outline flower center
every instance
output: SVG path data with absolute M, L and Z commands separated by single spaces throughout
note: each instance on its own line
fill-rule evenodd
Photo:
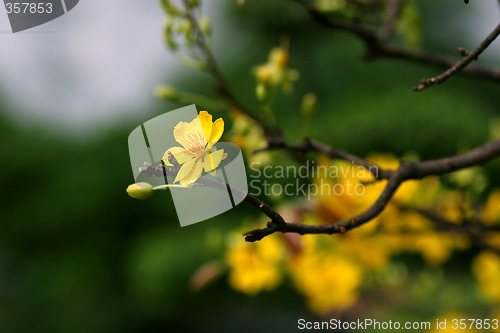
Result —
M 196 133 L 191 133 L 187 134 L 186 138 L 182 141 L 183 146 L 196 156 L 201 156 L 205 153 L 205 149 L 206 141 L 203 133 L 202 132 L 198 132 Z

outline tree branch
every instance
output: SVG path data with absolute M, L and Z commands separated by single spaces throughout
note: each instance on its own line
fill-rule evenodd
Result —
M 304 142 L 296 144 L 287 142 L 282 136 L 276 136 L 267 138 L 268 146 L 254 151 L 254 153 L 259 153 L 265 151 L 284 149 L 292 153 L 298 153 L 304 155 L 310 152 L 318 152 L 327 155 L 333 159 L 339 159 L 354 163 L 355 164 L 365 168 L 377 179 L 387 179 L 395 172 L 390 170 L 383 170 L 376 165 L 356 156 L 335 148 L 329 146 L 318 141 L 312 140 L 308 137 L 304 138 Z
M 402 174 L 394 174 L 389 180 L 385 188 L 382 193 L 374 204 L 364 212 L 348 220 L 328 225 L 306 225 L 290 223 L 279 224 L 272 220 L 268 223 L 266 228 L 262 229 L 258 229 L 251 231 L 246 234 L 245 240 L 249 242 L 257 241 L 277 231 L 284 233 L 289 232 L 301 234 L 328 234 L 343 233 L 361 225 L 371 220 L 380 214 L 384 209 L 393 196 L 396 191 L 403 180 Z
M 272 219 L 265 228 L 251 231 L 246 234 L 246 240 L 250 242 L 257 241 L 276 232 L 290 232 L 302 234 L 327 234 L 342 233 L 357 227 L 375 218 L 381 213 L 392 198 L 394 194 L 402 183 L 407 180 L 414 179 L 420 179 L 432 175 L 441 175 L 472 166 L 483 164 L 499 156 L 500 156 L 500 139 L 486 144 L 461 155 L 429 161 L 419 162 L 401 161 L 399 168 L 394 171 L 389 170 L 377 169 L 383 177 L 378 179 L 387 179 L 388 183 L 379 197 L 372 206 L 362 213 L 348 220 L 338 222 L 334 224 L 326 225 L 307 225 L 288 223 L 279 223 Z M 292 150 L 297 150 L 303 153 L 310 151 L 331 152 L 330 156 L 335 156 L 342 159 L 348 158 L 353 156 L 324 145 L 319 146 L 322 150 L 316 150 L 312 144 L 308 146 L 289 144 L 283 140 L 276 149 L 281 148 Z M 352 162 L 364 167 L 371 164 L 355 156 Z
M 366 168 L 379 180 L 385 179 L 389 181 L 376 202 L 364 212 L 347 220 L 328 225 L 305 225 L 286 222 L 281 215 L 268 205 L 251 195 L 246 195 L 245 201 L 262 211 L 267 216 L 271 219 L 265 228 L 252 230 L 245 234 L 245 239 L 250 242 L 257 241 L 276 232 L 288 232 L 302 234 L 331 234 L 345 232 L 366 223 L 379 215 L 390 201 L 401 184 L 405 181 L 411 179 L 419 179 L 432 175 L 439 175 L 476 165 L 485 163 L 496 157 L 500 156 L 500 140 L 496 140 L 461 155 L 425 162 L 417 162 L 401 161 L 399 168 L 395 170 L 385 170 L 359 157 L 310 139 L 306 137 L 303 143 L 289 143 L 283 137 L 279 129 L 271 130 L 262 119 L 242 107 L 233 94 L 224 76 L 217 65 L 216 61 L 207 44 L 194 16 L 188 11 L 188 17 L 197 31 L 197 44 L 207 60 L 209 71 L 215 79 L 218 85 L 217 91 L 231 107 L 235 107 L 256 121 L 264 130 L 268 146 L 257 151 L 274 150 L 283 149 L 293 155 L 304 156 L 310 152 L 317 152 L 325 154 L 334 159 L 342 159 Z M 347 23 L 333 21 L 321 13 L 311 4 L 304 0 L 292 0 L 305 6 L 314 20 L 325 27 L 347 31 L 356 35 L 364 41 L 367 46 L 366 59 L 381 57 L 396 58 L 443 67 L 457 67 L 445 79 L 459 71 L 472 75 L 500 82 L 500 71 L 469 65 L 471 61 L 475 59 L 487 48 L 500 32 L 500 26 L 475 50 L 465 55 L 464 59 L 457 65 L 456 60 L 445 57 L 441 57 L 422 51 L 407 49 L 387 44 L 385 40 L 387 36 L 386 32 L 380 37 L 371 29 Z M 154 168 L 150 166 L 143 169 L 146 173 L 163 175 L 168 171 L 164 168 Z M 215 182 L 215 187 L 227 185 Z M 394 24 L 389 22 L 387 26 Z
M 484 50 L 486 50 L 491 44 L 500 34 L 500 23 L 477 48 L 471 52 L 468 53 L 465 57 L 443 73 L 435 77 L 423 80 L 420 85 L 413 88 L 416 91 L 421 91 L 431 86 L 440 84 L 444 82 L 452 76 L 467 67 L 473 60 L 477 60 Z
M 441 56 L 424 51 L 405 48 L 387 43 L 387 39 L 383 32 L 379 38 L 375 30 L 353 24 L 333 21 L 327 16 L 317 10 L 317 8 L 306 0 L 290 0 L 300 4 L 305 7 L 313 20 L 326 28 L 340 30 L 352 33 L 361 39 L 366 44 L 366 51 L 364 57 L 367 60 L 384 57 L 387 58 L 397 59 L 451 69 L 457 65 L 457 60 L 451 57 Z M 488 44 L 468 61 L 454 69 L 452 75 L 459 71 L 472 76 L 496 82 L 500 82 L 500 70 L 470 64 L 484 49 L 488 47 L 495 38 L 496 28 L 493 34 L 494 39 L 490 41 L 490 36 L 483 42 Z M 417 86 L 414 90 L 419 90 Z

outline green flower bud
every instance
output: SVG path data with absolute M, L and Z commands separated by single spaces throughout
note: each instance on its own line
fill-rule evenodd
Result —
M 179 13 L 177 9 L 170 1 L 171 0 L 162 0 L 161 3 L 163 8 L 166 13 L 170 15 L 175 16 Z
M 304 96 L 302 100 L 301 108 L 303 115 L 307 118 L 311 118 L 314 114 L 316 108 L 317 102 L 317 97 L 315 94 L 309 93 L 305 95 Z
M 269 87 L 266 84 L 260 83 L 256 85 L 256 96 L 258 100 L 262 103 L 266 103 L 269 100 L 270 96 L 270 91 Z
M 153 187 L 151 184 L 144 182 L 140 182 L 129 185 L 126 190 L 130 197 L 137 199 L 146 199 L 152 196 L 153 194 Z
M 168 100 L 176 101 L 180 99 L 180 94 L 178 90 L 174 87 L 170 86 L 160 86 L 155 89 L 155 95 L 160 98 Z
M 165 20 L 164 29 L 164 38 L 168 46 L 171 50 L 176 50 L 177 48 L 177 44 L 174 39 L 172 35 L 174 24 L 174 20 L 169 17 Z
M 192 23 L 191 22 L 189 19 L 184 19 L 180 21 L 178 21 L 173 30 L 175 33 L 181 35 L 181 34 L 185 34 L 190 32 Z
M 205 34 L 210 35 L 211 33 L 212 28 L 211 27 L 211 21 L 208 17 L 204 16 L 203 15 L 199 21 L 199 24 L 200 28 Z
M 184 31 L 183 30 L 185 38 L 190 46 L 194 44 L 195 40 L 194 39 L 192 28 L 192 24 L 191 21 L 187 21 L 185 24 Z

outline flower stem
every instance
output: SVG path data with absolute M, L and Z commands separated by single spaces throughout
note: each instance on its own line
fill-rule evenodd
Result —
M 154 187 L 153 186 L 153 190 L 159 190 L 169 188 L 184 188 L 188 189 L 192 187 L 190 186 L 186 186 L 170 184 L 166 184 L 168 185 L 162 185 Z

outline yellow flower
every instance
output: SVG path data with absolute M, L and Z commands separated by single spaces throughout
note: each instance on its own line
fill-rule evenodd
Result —
M 180 122 L 175 127 L 173 133 L 176 140 L 183 147 L 173 147 L 167 150 L 162 159 L 167 166 L 174 166 L 169 159 L 171 153 L 179 165 L 181 165 L 174 182 L 179 182 L 183 187 L 193 183 L 201 177 L 203 170 L 206 172 L 214 172 L 221 162 L 227 155 L 222 149 L 218 150 L 213 146 L 222 136 L 224 129 L 224 122 L 221 117 L 212 123 L 212 115 L 205 111 L 201 111 L 197 118 L 190 122 Z
M 482 213 L 482 222 L 486 225 L 490 226 L 496 224 L 500 219 L 500 189 L 496 189 L 491 192 L 489 196 L 486 204 Z
M 485 297 L 494 302 L 500 303 L 500 285 L 498 282 L 500 279 L 500 257 L 495 253 L 488 251 L 483 251 L 475 258 L 472 264 L 472 271 L 479 283 L 480 291 Z
M 292 88 L 292 82 L 298 80 L 300 75 L 298 71 L 294 69 L 288 69 L 287 66 L 289 56 L 288 51 L 286 46 L 281 46 L 272 49 L 269 55 L 268 62 L 257 66 L 253 69 L 253 73 L 256 77 L 259 83 L 266 87 L 282 85 L 285 92 L 289 92 Z
M 326 250 L 322 248 L 318 236 L 303 236 L 302 240 L 303 250 L 289 261 L 289 269 L 296 288 L 306 296 L 309 308 L 315 313 L 320 314 L 325 314 L 332 310 L 343 310 L 352 306 L 358 300 L 359 290 L 363 276 L 363 271 L 360 265 L 349 259 L 337 254 L 332 254 L 332 247 Z M 328 243 L 324 245 L 332 245 Z
M 423 257 L 429 264 L 434 265 L 441 265 L 451 257 L 453 250 L 453 239 L 448 236 L 448 235 L 435 232 L 423 232 L 425 233 L 415 235 L 413 245 L 415 249 L 420 252 Z
M 265 242 L 251 243 L 246 243 L 239 233 L 233 235 L 229 250 L 226 255 L 226 261 L 230 267 L 229 282 L 233 289 L 240 291 L 249 295 L 253 295 L 265 290 L 271 290 L 277 287 L 280 283 L 282 279 L 282 273 L 280 268 L 281 262 L 285 254 L 284 244 L 280 240 L 275 237 L 268 237 Z

